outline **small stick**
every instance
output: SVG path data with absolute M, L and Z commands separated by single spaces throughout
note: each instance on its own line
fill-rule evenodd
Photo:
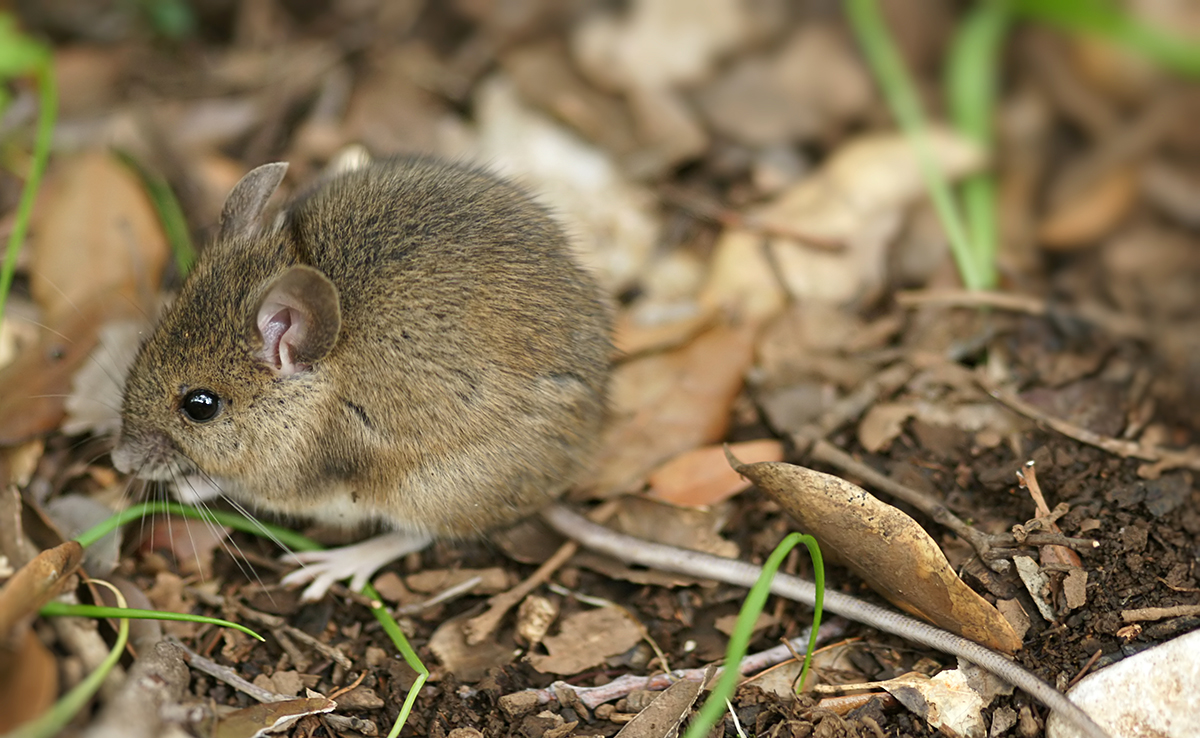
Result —
M 476 645 L 492 635 L 507 612 L 522 601 L 526 596 L 543 583 L 578 551 L 578 544 L 569 539 L 528 578 L 511 589 L 493 596 L 488 600 L 488 609 L 481 614 L 468 620 L 463 627 L 467 643 L 471 645 Z M 610 501 L 596 509 L 593 513 L 598 521 L 603 522 L 613 515 L 617 508 L 616 501 Z

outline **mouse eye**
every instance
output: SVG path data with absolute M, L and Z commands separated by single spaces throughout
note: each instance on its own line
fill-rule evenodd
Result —
M 197 389 L 190 392 L 183 398 L 180 408 L 185 415 L 193 421 L 203 423 L 211 420 L 219 414 L 221 407 L 221 400 L 215 393 L 206 389 Z

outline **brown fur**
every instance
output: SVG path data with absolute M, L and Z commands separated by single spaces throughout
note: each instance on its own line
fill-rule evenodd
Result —
M 596 284 L 573 260 L 561 228 L 520 189 L 485 172 L 425 158 L 396 158 L 333 177 L 289 204 L 277 230 L 246 228 L 247 219 L 257 219 L 267 198 L 235 189 L 222 220 L 237 224 L 202 254 L 176 301 L 139 353 L 125 388 L 122 433 L 114 458 L 118 466 L 156 479 L 201 471 L 215 479 L 226 493 L 259 509 L 353 522 L 371 519 L 440 536 L 465 536 L 511 522 L 560 494 L 585 468 L 597 445 L 609 375 L 609 311 Z M 342 320 L 333 348 L 304 372 L 278 377 L 256 354 L 262 344 L 253 320 L 267 286 L 292 265 L 313 266 L 336 287 Z M 195 423 L 179 409 L 183 397 L 196 387 L 210 389 L 223 399 L 222 412 L 209 423 Z

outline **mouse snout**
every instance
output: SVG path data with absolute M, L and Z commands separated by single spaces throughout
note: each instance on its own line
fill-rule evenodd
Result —
M 179 454 L 174 442 L 164 433 L 152 430 L 144 433 L 134 434 L 124 430 L 111 454 L 113 465 L 118 471 L 128 474 L 134 474 L 145 479 L 170 479 L 179 465 Z

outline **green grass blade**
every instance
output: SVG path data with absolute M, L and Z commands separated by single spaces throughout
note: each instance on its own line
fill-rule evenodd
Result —
M 421 689 L 431 673 L 412 648 L 402 630 L 383 604 L 379 593 L 369 583 L 361 592 L 372 599 L 371 611 L 385 632 L 392 640 L 406 662 L 418 675 L 410 689 L 395 721 L 388 734 L 388 738 L 396 738 L 405 725 Z
M 123 618 L 191 622 L 214 625 L 236 629 L 260 641 L 266 641 L 263 637 L 245 626 L 221 619 L 187 613 L 182 613 L 77 604 L 68 604 L 52 600 L 40 609 L 39 614 L 46 617 Z
M 808 648 L 798 685 L 801 690 L 808 673 L 815 646 L 823 606 L 824 578 L 823 560 L 816 541 L 812 536 L 791 533 L 777 546 L 767 560 L 758 579 L 745 598 L 728 645 L 722 674 L 699 713 L 691 722 L 684 738 L 705 738 L 726 710 L 726 703 L 732 696 L 740 678 L 737 666 L 745 656 L 754 626 L 769 596 L 771 583 L 784 559 L 797 544 L 804 542 L 813 557 L 816 591 L 813 622 Z
M 1068 31 L 1090 33 L 1113 41 L 1139 53 L 1166 69 L 1192 77 L 1200 76 L 1200 40 L 1176 35 L 1143 22 L 1121 10 L 1118 6 L 1105 0 L 1014 0 L 1013 11 L 1025 18 L 1056 26 Z
M 15 271 L 17 255 L 26 236 L 35 199 L 47 166 L 57 114 L 58 93 L 48 48 L 34 72 L 39 94 L 39 106 L 38 121 L 31 167 L 23 186 L 14 221 L 5 252 L 3 265 L 0 269 L 0 322 L 2 322 L 6 303 Z
M 996 112 L 1000 52 L 1011 24 L 1011 9 L 1009 0 L 982 0 L 971 9 L 957 30 L 951 44 L 946 67 L 946 99 L 951 121 L 959 132 L 976 142 L 985 151 L 994 152 L 994 123 Z M 987 270 L 985 276 L 988 283 L 994 285 L 997 280 L 996 267 L 999 233 L 996 211 L 996 188 L 994 176 L 991 172 L 973 174 L 962 182 L 961 191 L 963 210 L 970 242 L 978 255 L 979 267 Z
M 848 18 L 884 96 L 899 126 L 913 142 L 926 186 L 940 222 L 947 235 L 961 276 L 968 289 L 979 290 L 994 287 L 994 266 L 982 264 L 982 257 L 971 243 L 962 217 L 943 172 L 932 151 L 924 115 L 914 86 L 886 27 L 875 0 L 846 0 L 845 5 Z
M 320 550 L 321 546 L 312 540 L 293 531 L 251 520 L 235 513 L 205 510 L 173 502 L 158 501 L 133 506 L 75 537 L 85 548 L 125 523 L 137 520 L 148 514 L 171 514 L 211 521 L 241 531 L 261 536 L 268 534 L 294 552 Z M 395 738 L 403 727 L 430 672 L 412 648 L 399 626 L 383 604 L 378 592 L 369 583 L 362 592 L 373 600 L 371 611 L 391 639 L 406 662 L 418 675 L 388 736 Z M 162 619 L 182 619 L 171 617 Z
M 174 502 L 157 501 L 134 505 L 75 537 L 78 542 L 86 548 L 117 528 L 129 522 L 140 520 L 147 515 L 170 514 L 215 522 L 226 527 L 261 536 L 268 534 L 292 551 L 310 551 L 322 549 L 319 544 L 292 530 L 249 519 L 239 514 L 221 511 L 211 511 Z
M 178 199 L 166 181 L 143 166 L 140 162 L 127 152 L 121 151 L 117 156 L 138 175 L 158 215 L 180 274 L 186 276 L 195 260 L 196 256 L 190 233 Z
M 129 627 L 129 619 L 120 618 L 118 628 L 117 637 L 112 648 L 100 665 L 65 695 L 56 702 L 54 706 L 42 715 L 7 734 L 6 738 L 50 738 L 61 734 L 63 730 L 85 706 L 98 690 L 107 676 L 119 661 L 128 641 Z M 116 589 L 106 585 L 113 589 L 122 605 L 126 604 L 124 599 Z

